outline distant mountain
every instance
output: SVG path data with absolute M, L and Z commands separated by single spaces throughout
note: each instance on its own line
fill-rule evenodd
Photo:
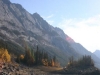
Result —
M 90 55 L 94 61 L 96 67 L 100 68 L 100 58 L 99 58 L 94 54 L 90 52 L 80 44 L 79 43 L 75 43 L 69 42 L 71 46 L 72 47 L 73 47 L 75 51 L 82 55 Z
M 60 28 L 54 27 L 49 24 L 37 13 L 31 14 L 28 12 L 19 4 L 12 3 L 8 0 L 0 0 L 0 47 L 4 47 L 8 48 L 8 50 L 12 53 L 17 54 L 15 55 L 20 54 L 25 52 L 25 46 L 30 46 L 28 47 L 33 48 L 35 49 L 37 45 L 39 46 L 39 50 L 44 50 L 49 53 L 49 54 L 53 56 L 56 55 L 57 58 L 63 66 L 67 64 L 69 57 L 73 56 L 76 59 L 80 58 L 81 56 L 86 54 L 87 55 L 91 55 L 95 56 L 93 58 L 96 63 L 96 64 L 100 63 L 100 62 L 99 58 L 98 58 L 90 52 L 86 50 L 83 46 L 77 43 L 70 37 L 63 32 Z
M 100 50 L 95 50 L 97 51 L 93 52 L 99 59 L 100 57 Z

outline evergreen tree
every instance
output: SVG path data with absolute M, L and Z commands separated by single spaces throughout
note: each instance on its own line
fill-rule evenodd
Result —
M 82 56 L 84 57 L 78 60 L 79 61 L 74 61 L 73 58 L 70 58 L 69 63 L 67 66 L 68 68 L 72 67 L 81 68 L 85 68 L 93 66 L 92 67 L 94 66 L 94 63 L 92 59 L 91 60 L 91 56 Z
M 35 59 L 36 61 L 35 60 L 36 65 L 38 65 L 39 59 L 39 54 L 38 45 L 37 48 L 35 55 Z
M 51 59 L 51 55 L 50 57 L 47 52 L 41 51 L 39 50 L 38 45 L 36 50 L 35 53 L 32 49 L 30 50 L 26 45 L 26 48 L 25 55 L 21 55 L 17 57 L 17 62 L 22 62 L 27 65 L 30 66 L 34 64 L 37 65 L 42 65 L 49 66 L 47 65 L 51 66 L 55 66 L 56 60 L 56 56 L 53 56 Z
M 33 65 L 34 63 L 34 59 L 32 55 L 30 50 L 28 49 L 26 49 L 24 60 L 24 63 L 29 66 Z
M 56 56 L 54 56 L 53 59 L 54 62 L 56 62 Z

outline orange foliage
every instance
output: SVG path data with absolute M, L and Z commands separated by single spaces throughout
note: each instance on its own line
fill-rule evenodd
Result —
M 59 62 L 55 62 L 55 67 L 60 67 L 60 63 Z
M 52 68 L 54 66 L 54 62 L 52 58 L 51 63 Z
M 48 62 L 47 59 L 42 59 L 42 62 L 44 66 L 48 66 Z
M 23 60 L 24 59 L 24 55 L 20 55 L 20 59 Z

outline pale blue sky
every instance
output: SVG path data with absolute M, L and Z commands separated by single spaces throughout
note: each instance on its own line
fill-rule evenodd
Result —
M 33 13 L 37 12 L 38 13 L 42 16 L 46 17 L 52 15 L 53 13 L 53 15 L 52 19 L 56 22 L 62 20 L 62 18 L 69 18 L 67 19 L 72 18 L 84 18 L 91 17 L 100 13 L 100 0 L 9 0 L 12 2 L 21 4 L 26 10 L 33 14 Z
M 26 10 L 32 14 L 36 12 L 40 14 L 40 16 L 41 16 L 48 22 L 55 27 L 59 27 L 64 30 L 64 32 L 74 39 L 75 41 L 80 43 L 90 51 L 92 52 L 96 50 L 96 49 L 100 49 L 100 41 L 99 43 L 100 37 L 100 21 L 99 23 L 100 19 L 100 0 L 9 0 L 14 3 L 18 3 L 22 5 Z

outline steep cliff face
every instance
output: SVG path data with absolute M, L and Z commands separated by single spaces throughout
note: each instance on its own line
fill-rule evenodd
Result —
M 8 0 L 0 0 L 0 39 L 2 39 L 2 40 L 7 42 L 8 41 L 17 45 L 21 47 L 23 47 L 25 43 L 22 41 L 24 40 L 30 45 L 36 47 L 34 46 L 39 45 L 41 47 L 41 51 L 42 49 L 46 51 L 52 55 L 56 55 L 57 56 L 59 61 L 61 61 L 61 64 L 66 64 L 67 62 L 68 57 L 72 56 L 76 56 L 74 57 L 77 58 L 80 56 L 69 44 L 66 40 L 65 41 L 66 35 L 59 32 L 57 28 L 55 28 L 47 23 L 38 13 L 31 14 L 24 9 L 21 5 L 12 3 Z M 15 49 L 17 50 L 11 50 L 14 51 L 15 53 L 19 50 Z M 63 32 L 62 30 L 60 31 Z M 62 36 L 63 35 L 63 38 Z M 66 62 L 63 62 L 64 61 Z

